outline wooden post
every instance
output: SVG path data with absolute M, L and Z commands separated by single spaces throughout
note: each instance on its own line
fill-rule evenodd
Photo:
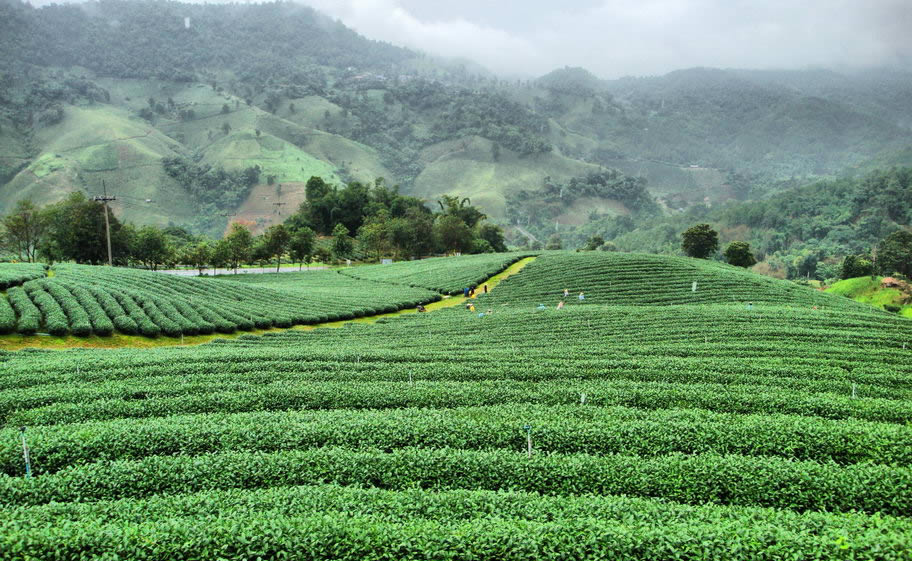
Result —
M 106 235 L 108 259 L 108 265 L 112 267 L 112 254 L 110 234 L 110 227 L 108 213 L 108 201 L 116 200 L 116 196 L 108 196 L 106 192 L 106 185 L 103 179 L 103 196 L 95 196 L 93 200 L 98 202 L 102 202 L 104 209 Z

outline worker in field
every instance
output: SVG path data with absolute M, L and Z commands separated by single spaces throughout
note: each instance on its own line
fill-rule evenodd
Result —
M 475 309 L 474 304 L 470 304 L 469 307 L 469 311 L 471 312 L 475 312 Z
M 427 311 L 425 307 L 423 305 L 419 304 L 417 307 L 417 312 L 422 313 Z
M 581 291 L 579 294 L 578 298 L 580 302 L 584 301 L 585 299 L 584 293 Z
M 469 297 L 474 298 L 475 296 L 475 289 L 473 286 L 470 290 L 469 295 Z
M 487 294 L 488 292 L 488 285 L 486 284 L 484 284 L 484 293 Z
M 538 312 L 539 311 L 541 311 L 545 310 L 545 305 L 540 303 L 537 307 Z
M 565 288 L 563 292 L 563 296 L 564 298 L 568 298 L 569 296 L 569 289 Z
M 558 302 L 557 309 L 560 310 L 564 307 L 564 301 L 562 300 Z
M 467 287 L 465 287 L 463 293 L 464 291 L 464 297 L 466 297 L 466 299 L 469 295 L 469 290 L 471 290 Z

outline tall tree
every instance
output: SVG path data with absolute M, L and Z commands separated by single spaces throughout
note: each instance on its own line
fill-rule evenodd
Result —
M 73 260 L 79 263 L 101 264 L 107 262 L 107 250 L 105 232 L 104 206 L 88 199 L 82 192 L 73 192 L 67 198 L 46 208 L 47 216 L 47 234 L 40 250 L 50 260 Z M 132 229 L 122 225 L 111 212 L 110 224 L 112 251 L 113 258 L 116 263 L 125 264 L 129 253 L 130 236 Z
M 227 256 L 227 260 L 237 275 L 237 270 L 240 264 L 248 259 L 251 253 L 253 242 L 253 238 L 249 229 L 245 226 L 236 222 L 231 225 L 229 233 L 224 239 L 226 243 Z
M 486 218 L 486 215 L 481 212 L 478 208 L 472 205 L 470 199 L 466 197 L 461 199 L 459 197 L 450 195 L 443 195 L 437 204 L 441 207 L 441 212 L 445 215 L 455 216 L 462 220 L 469 228 L 474 228 L 478 223 Z
M 280 271 L 281 257 L 286 251 L 291 239 L 291 235 L 283 224 L 277 224 L 269 227 L 264 233 L 264 241 L 267 253 L 271 256 L 276 256 L 276 274 Z
M 224 268 L 228 267 L 231 261 L 231 249 L 228 240 L 223 238 L 214 244 L 210 255 L 210 264 L 215 269 Z
M 315 234 L 311 228 L 304 226 L 294 231 L 291 237 L 289 245 L 289 251 L 291 259 L 299 263 L 299 269 L 301 268 L 301 264 L 305 262 L 309 263 L 314 251 Z
M 434 222 L 433 215 L 425 210 L 425 206 L 420 208 L 409 208 L 405 213 L 404 217 L 391 219 L 389 226 L 390 240 L 400 255 L 408 257 L 419 257 L 431 253 L 434 249 Z
M 333 236 L 332 254 L 338 259 L 349 258 L 353 250 L 353 242 L 348 229 L 343 223 L 337 223 L 332 232 Z
M 688 256 L 698 258 L 706 258 L 718 249 L 719 245 L 717 232 L 711 228 L 709 224 L 699 224 L 690 228 L 682 234 L 682 248 Z
M 457 216 L 448 214 L 439 215 L 434 227 L 435 235 L 440 244 L 446 252 L 467 252 L 471 246 L 473 237 L 472 230 L 468 227 L 464 221 Z
M 34 262 L 46 228 L 47 220 L 47 215 L 40 210 L 30 199 L 18 201 L 13 211 L 2 219 L 5 241 L 10 250 L 15 251 L 20 261 L 25 255 L 25 261 Z
M 392 248 L 390 225 L 391 222 L 389 212 L 385 209 L 383 209 L 375 215 L 369 218 L 361 227 L 358 231 L 358 239 L 366 250 L 376 254 L 378 262 L 384 254 L 388 254 Z
M 912 233 L 905 230 L 899 230 L 889 235 L 882 241 L 878 247 L 877 260 L 877 265 L 882 274 L 889 275 L 889 274 L 898 273 L 908 277 L 912 276 Z
M 478 226 L 478 237 L 488 242 L 493 251 L 498 252 L 505 252 L 507 249 L 502 228 L 494 224 L 485 221 Z
M 307 182 L 305 188 L 306 200 L 302 202 L 296 214 L 289 218 L 289 224 L 295 227 L 306 225 L 310 226 L 320 234 L 330 234 L 340 215 L 340 204 L 338 191 L 318 176 L 313 176 Z
M 163 231 L 155 226 L 147 225 L 139 229 L 131 244 L 131 256 L 153 271 L 160 265 L 169 261 L 173 256 L 174 250 Z
M 845 279 L 860 277 L 873 274 L 873 264 L 869 255 L 846 255 L 843 260 L 840 273 L 840 278 Z
M 363 222 L 367 208 L 371 201 L 371 195 L 369 186 L 359 182 L 351 182 L 338 192 L 339 198 L 337 210 L 332 216 L 333 221 L 343 223 L 350 232 L 357 232 Z
M 728 263 L 732 265 L 747 268 L 757 263 L 756 259 L 751 251 L 749 243 L 741 241 L 733 241 L 725 248 L 724 255 Z
M 188 244 L 182 248 L 180 259 L 182 263 L 192 266 L 197 269 L 201 275 L 206 267 L 212 261 L 213 247 L 207 240 L 202 240 L 195 243 Z

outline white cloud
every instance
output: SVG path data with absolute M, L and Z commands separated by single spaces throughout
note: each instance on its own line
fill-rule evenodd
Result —
M 442 56 L 470 58 L 501 74 L 539 75 L 561 66 L 583 66 L 603 77 L 656 74 L 694 66 L 753 68 L 847 67 L 879 65 L 899 62 L 912 66 L 912 0 L 658 0 L 390 0 L 298 0 L 334 17 L 366 36 Z M 46 4 L 54 0 L 30 0 L 36 4 Z
M 524 66 L 538 55 L 538 48 L 527 39 L 502 29 L 486 26 L 461 17 L 423 21 L 417 17 L 395 0 L 312 0 L 307 3 L 319 10 L 339 19 L 348 26 L 369 37 L 447 57 L 465 57 L 485 63 L 493 70 L 499 72 L 509 72 Z
M 912 26 L 912 2 L 905 0 L 806 0 L 798 3 L 791 0 L 595 0 L 502 0 L 487 10 L 485 2 L 469 0 L 459 3 L 424 0 L 309 0 L 311 5 L 333 16 L 367 36 L 445 56 L 464 56 L 475 60 L 500 73 L 540 74 L 563 65 L 584 66 L 604 77 L 661 73 L 684 67 L 701 66 L 753 68 L 823 66 L 862 66 L 888 63 L 912 54 L 908 31 Z

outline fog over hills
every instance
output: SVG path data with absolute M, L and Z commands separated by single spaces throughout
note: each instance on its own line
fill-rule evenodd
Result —
M 421 0 L 310 0 L 303 2 L 341 21 L 365 36 L 443 56 L 472 59 L 503 75 L 532 77 L 566 65 L 587 67 L 603 78 L 662 74 L 693 66 L 804 69 L 811 67 L 852 68 L 910 64 L 912 48 L 907 30 L 912 22 L 912 5 L 901 0 L 878 0 L 867 2 L 816 0 L 798 3 L 776 0 L 759 3 L 728 2 L 717 0 L 654 0 L 640 1 L 570 0 L 558 3 L 541 0 L 488 2 L 477 0 L 446 2 Z M 33 5 L 51 4 L 44 0 L 34 0 Z
M 417 3 L 314 3 L 324 13 L 298 3 L 246 4 L 195 4 L 109 0 L 42 7 L 5 0 L 0 13 L 0 212 L 24 198 L 47 204 L 75 189 L 96 194 L 104 181 L 118 192 L 117 215 L 135 223 L 178 224 L 218 236 L 233 216 L 250 221 L 257 230 L 281 221 L 304 199 L 304 182 L 316 174 L 336 183 L 382 178 L 433 204 L 443 193 L 469 197 L 495 220 L 544 236 L 548 227 L 578 228 L 599 218 L 644 220 L 644 212 L 675 213 L 700 205 L 759 198 L 812 179 L 868 169 L 880 162 L 905 164 L 912 123 L 912 73 L 903 69 L 906 40 L 890 33 L 889 13 L 902 22 L 904 7 L 878 2 L 856 19 L 858 40 L 840 51 L 841 69 L 807 68 L 828 61 L 788 42 L 775 49 L 754 49 L 748 40 L 732 56 L 753 49 L 767 53 L 727 59 L 687 51 L 660 64 L 640 42 L 586 57 L 555 47 L 555 58 L 514 51 L 537 59 L 536 65 L 500 62 L 465 49 L 445 50 L 447 21 L 465 22 L 462 44 L 472 44 L 470 29 L 510 27 L 511 37 L 537 33 L 550 8 L 510 20 L 503 8 L 466 11 L 486 15 L 484 21 L 466 20 L 454 6 L 440 13 Z M 665 47 L 682 37 L 671 19 L 684 26 L 694 15 L 681 7 L 646 3 L 662 14 Z M 366 24 L 365 17 L 384 7 L 401 24 L 396 38 Z M 576 29 L 565 18 L 603 10 L 594 2 L 571 3 L 553 24 L 561 29 Z M 844 25 L 816 35 L 821 50 L 847 35 Z M 439 49 L 416 40 L 410 17 L 442 42 Z M 776 37 L 810 21 L 807 7 L 786 18 L 792 27 L 769 32 Z M 721 17 L 733 17 L 728 9 L 697 3 L 686 5 Z M 623 18 L 645 17 L 629 6 L 612 26 L 621 31 Z M 573 32 L 571 44 L 587 45 L 596 38 Z M 434 54 L 468 57 L 498 72 L 493 73 L 466 59 L 440 58 Z M 538 68 L 559 60 L 576 61 L 574 66 Z M 630 68 L 609 65 L 620 59 L 637 63 Z M 760 17 L 785 17 L 770 7 Z M 773 56 L 780 51 L 795 54 L 789 61 Z M 820 23 L 833 16 L 831 9 L 820 11 Z M 689 64 L 679 71 L 662 64 Z M 644 205 L 643 192 L 658 200 Z

